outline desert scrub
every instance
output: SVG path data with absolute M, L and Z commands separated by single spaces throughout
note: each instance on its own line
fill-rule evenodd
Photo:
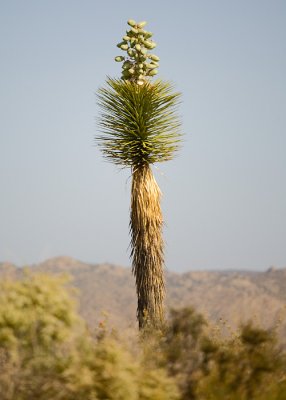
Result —
M 127 400 L 179 400 L 179 393 L 174 379 L 169 376 L 164 368 L 150 367 L 146 364 L 137 341 L 138 350 L 134 352 L 120 339 L 118 334 L 111 333 L 106 329 L 100 328 L 95 336 L 91 336 L 84 323 L 77 313 L 74 292 L 68 288 L 66 278 L 47 275 L 32 274 L 21 280 L 0 282 L 0 396 L 1 400 Z

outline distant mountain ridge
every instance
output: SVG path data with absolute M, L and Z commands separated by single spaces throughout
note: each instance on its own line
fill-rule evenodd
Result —
M 191 271 L 179 274 L 174 272 L 166 271 L 166 287 L 167 291 L 166 306 L 176 308 L 191 305 L 206 316 L 210 321 L 220 325 L 224 330 L 227 325 L 231 329 L 236 327 L 242 322 L 252 319 L 265 327 L 272 326 L 278 324 L 280 334 L 286 342 L 286 268 L 277 270 L 273 268 L 265 272 L 231 271 Z M 81 314 L 88 322 L 92 328 L 107 316 L 110 325 L 120 329 L 136 327 L 136 294 L 133 277 L 130 268 L 126 268 L 109 264 L 92 264 L 84 263 L 68 257 L 57 257 L 28 268 L 32 271 L 50 273 L 69 273 L 72 278 L 72 285 L 78 289 L 79 295 L 79 309 Z M 23 270 L 10 263 L 0 263 L 0 278 L 9 277 L 17 279 L 22 275 Z

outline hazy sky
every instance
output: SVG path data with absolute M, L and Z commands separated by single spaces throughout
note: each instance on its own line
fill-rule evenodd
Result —
M 155 53 L 160 56 L 159 77 L 173 81 L 183 100 L 180 110 L 185 134 L 183 148 L 174 161 L 156 166 L 155 173 L 164 195 L 162 204 L 165 219 L 166 267 L 178 271 L 201 269 L 265 269 L 271 265 L 286 267 L 286 83 L 286 1 L 270 0 L 206 0 L 138 1 L 2 0 L 0 4 L 0 173 L 1 191 L 0 224 L 0 261 L 10 261 L 21 265 L 38 262 L 59 255 L 66 255 L 92 263 L 109 262 L 128 266 L 130 170 L 119 171 L 115 166 L 104 161 L 94 143 L 98 110 L 95 97 L 96 88 L 104 84 L 106 76 L 120 77 L 120 65 L 112 60 L 121 53 L 116 46 L 125 32 L 127 19 L 147 20 L 158 46 Z

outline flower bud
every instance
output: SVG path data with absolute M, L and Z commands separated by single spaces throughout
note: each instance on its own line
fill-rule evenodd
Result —
M 128 45 L 126 44 L 122 44 L 120 47 L 121 49 L 125 51 L 128 50 Z
M 140 22 L 137 24 L 139 28 L 143 28 L 147 23 L 146 21 L 141 21 L 143 22 Z
M 138 52 L 139 50 L 140 52 L 141 48 L 140 44 L 136 44 L 135 47 Z
M 153 76 L 157 74 L 158 72 L 158 70 L 156 69 L 152 69 L 149 73 L 150 76 Z
M 159 61 L 160 59 L 158 56 L 154 55 L 150 55 L 149 58 L 154 61 Z
M 124 57 L 122 56 L 117 56 L 116 58 L 115 56 L 115 61 L 118 62 L 120 62 L 124 60 Z
M 122 73 L 122 76 L 125 78 L 130 78 L 131 76 L 128 70 L 124 70 Z
M 146 31 L 146 33 L 144 35 L 146 39 L 150 38 L 154 35 L 152 34 L 154 33 Z
M 132 65 L 133 64 L 129 61 L 125 61 L 122 66 L 123 69 L 129 69 Z
M 117 44 L 118 49 L 119 47 L 120 49 L 122 45 L 127 43 L 124 41 Z
M 132 27 L 136 25 L 136 22 L 133 20 L 131 19 L 130 18 L 127 22 L 129 26 L 133 26 Z
M 148 49 L 152 49 L 153 47 L 152 46 L 152 42 L 151 42 L 147 40 L 146 40 L 143 42 L 145 47 Z
M 128 55 L 131 57 L 135 56 L 134 55 L 134 50 L 130 48 L 127 50 Z
M 146 67 L 150 69 L 155 69 L 157 66 L 153 64 L 149 63 L 151 64 L 146 64 Z

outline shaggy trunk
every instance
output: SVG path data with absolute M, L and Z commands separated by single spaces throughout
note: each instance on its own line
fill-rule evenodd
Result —
M 132 174 L 131 205 L 130 221 L 131 245 L 132 271 L 135 277 L 138 301 L 137 316 L 140 330 L 147 325 L 158 326 L 163 322 L 163 303 L 165 291 L 163 274 L 164 256 L 163 249 L 162 228 L 163 222 L 160 204 L 161 192 L 149 165 L 146 164 L 133 169 Z

